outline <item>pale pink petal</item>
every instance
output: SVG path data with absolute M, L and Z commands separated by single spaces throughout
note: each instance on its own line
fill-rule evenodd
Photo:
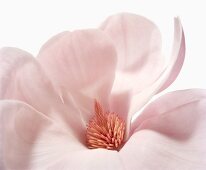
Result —
M 142 170 L 200 170 L 205 170 L 205 166 L 206 164 L 205 160 L 206 156 L 206 152 L 204 147 L 206 140 L 197 139 L 201 142 L 185 141 L 177 141 L 167 137 L 160 133 L 153 131 L 146 130 L 142 130 L 134 134 L 127 143 L 121 151 L 120 150 L 121 159 L 126 168 L 124 169 L 133 170 L 139 169 Z M 204 136 L 205 138 L 205 133 Z M 200 147 L 199 145 L 200 142 Z
M 165 89 L 173 83 L 177 77 L 181 69 L 184 62 L 185 56 L 185 39 L 183 29 L 179 18 L 175 18 L 175 22 L 174 29 L 175 31 L 174 36 L 173 47 L 171 56 L 171 60 L 169 60 L 168 64 L 167 69 L 170 68 L 170 72 L 164 82 L 164 83 L 159 90 L 158 93 Z
M 83 126 L 81 115 L 71 101 L 73 99 L 68 99 L 67 105 L 61 102 L 61 98 L 52 84 L 51 80 L 48 78 L 43 69 L 36 59 L 26 52 L 19 49 L 13 48 L 3 48 L 0 52 L 0 88 L 0 99 L 14 99 L 23 101 L 27 103 L 51 118 L 66 128 L 71 129 L 80 140 L 83 141 L 85 128 Z
M 135 132 L 124 146 L 120 152 L 123 162 L 127 165 L 127 169 L 140 169 L 145 170 L 149 169 L 162 170 L 162 169 L 167 170 L 177 169 L 186 170 L 204 170 L 206 163 L 206 146 L 205 148 L 206 139 L 206 90 L 187 90 L 183 91 L 178 91 L 170 93 L 158 99 L 149 105 L 142 114 L 141 120 L 137 120 L 134 124 L 136 128 Z
M 206 90 L 198 89 L 191 89 L 187 90 L 181 90 L 173 92 L 168 93 L 160 97 L 148 105 L 143 111 L 140 116 L 136 118 L 136 119 L 132 124 L 132 131 L 134 131 L 138 128 L 140 128 L 144 122 L 151 119 L 152 120 L 154 119 L 152 118 L 157 118 L 160 116 L 165 116 L 164 114 L 173 109 L 179 108 L 180 106 L 195 102 L 202 100 L 206 98 Z M 195 112 L 194 115 L 196 114 Z
M 23 101 L 31 105 L 37 109 L 43 112 L 47 113 L 49 106 L 54 102 L 50 102 L 55 99 L 59 99 L 50 81 L 45 74 L 43 70 L 34 57 L 30 54 L 22 50 L 16 48 L 12 48 L 6 47 L 8 48 L 2 48 L 0 51 L 0 99 L 15 99 Z
M 52 48 L 54 45 L 55 47 L 55 45 L 62 37 L 67 35 L 69 32 L 67 31 L 63 31 L 65 32 L 62 32 L 54 36 L 50 39 L 41 47 L 40 52 L 44 50 L 46 50 L 46 48 Z
M 0 103 L 0 114 L 2 118 L 1 123 L 3 135 L 3 160 L 5 168 L 6 169 L 24 170 L 29 169 L 29 170 L 46 169 L 56 161 L 70 154 L 75 151 L 85 150 L 87 148 L 81 144 L 68 130 L 57 124 L 51 119 L 40 112 L 39 112 L 30 106 L 22 102 L 1 100 Z
M 103 149 L 95 149 L 91 150 L 88 150 L 73 152 L 69 155 L 63 159 L 61 159 L 57 160 L 56 164 L 53 165 L 53 164 L 47 169 L 50 170 L 82 170 L 125 170 L 125 168 L 119 156 L 119 153 L 116 151 L 111 151 Z
M 26 104 L 21 102 L 1 100 L 0 104 L 0 108 L 1 122 L 3 133 L 3 160 L 5 169 L 26 170 L 26 169 L 33 170 L 38 170 L 42 169 L 54 170 L 59 169 L 64 170 L 73 169 L 71 170 L 98 169 L 114 169 L 123 170 L 124 168 L 120 159 L 117 151 L 111 151 L 103 149 L 96 149 L 92 150 L 88 149 L 83 145 L 71 134 L 66 130 L 59 126 L 49 118 L 43 114 L 37 111 L 33 108 Z
M 132 97 L 127 97 L 131 100 L 130 101 L 129 105 L 123 105 L 123 103 L 118 104 L 120 105 L 115 105 L 114 109 L 115 111 L 115 108 L 124 108 L 121 110 L 126 110 L 128 111 L 127 118 L 127 122 L 131 122 L 131 117 L 132 117 L 134 113 L 138 112 L 150 99 L 162 89 L 166 88 L 175 78 L 179 72 L 181 68 L 184 59 L 184 55 L 185 48 L 183 30 L 179 19 L 177 17 L 175 20 L 175 27 L 174 38 L 175 36 L 173 52 L 171 58 L 170 58 L 168 63 L 164 70 L 156 81 L 154 81 L 151 85 L 146 87 L 140 91 L 136 93 L 127 92 L 129 93 L 127 95 Z M 128 123 L 128 131 L 130 128 L 130 124 Z M 126 107 L 126 108 L 123 107 L 127 106 Z
M 159 76 L 164 67 L 164 58 L 161 54 L 161 36 L 159 31 L 157 27 L 150 21 L 144 17 L 133 14 L 126 13 L 122 13 L 110 17 L 102 24 L 101 29 L 105 31 L 112 39 L 114 43 L 117 50 L 118 58 L 118 70 L 116 74 L 113 90 L 113 92 L 120 92 L 129 90 L 137 92 L 143 89 L 147 86 L 154 82 Z
M 71 33 L 69 32 L 60 35 L 60 37 L 55 38 L 47 43 L 46 47 L 41 50 L 38 56 L 38 59 L 42 65 L 46 70 L 52 79 L 58 89 L 63 102 L 67 104 L 69 100 L 73 99 L 73 104 L 76 105 L 76 109 L 81 113 L 84 118 L 83 119 L 87 122 L 92 113 L 93 115 L 94 99 L 96 99 L 108 110 L 108 97 L 110 93 L 113 82 L 115 72 L 116 64 L 116 52 L 110 39 L 106 34 L 99 30 L 90 30 L 75 31 Z
M 160 33 L 158 29 L 152 22 L 145 18 L 141 16 L 133 14 L 127 13 L 121 13 L 123 14 L 118 14 L 111 16 L 101 25 L 101 29 L 107 33 L 111 37 L 114 42 L 116 49 L 117 47 L 118 61 L 118 67 L 120 70 L 129 71 L 127 72 L 139 70 L 141 71 L 142 67 L 147 67 L 148 62 L 155 62 L 152 60 L 158 59 L 162 56 L 152 56 L 155 58 L 151 58 L 150 54 L 155 53 L 161 50 L 161 37 Z
M 113 40 L 117 50 L 118 58 L 118 66 L 119 70 L 116 74 L 113 90 L 115 92 L 121 91 L 120 92 L 129 90 L 136 93 L 142 90 L 146 87 L 154 83 L 160 76 L 164 70 L 165 66 L 165 57 L 162 56 L 161 51 L 161 36 L 159 31 L 157 27 L 150 21 L 144 17 L 133 14 L 125 13 L 110 16 L 102 25 L 101 29 L 105 31 Z M 159 92 L 164 89 L 168 87 L 176 78 L 180 71 L 184 60 L 185 52 L 185 45 L 184 36 L 181 24 L 179 19 L 175 17 L 175 28 L 174 41 L 172 53 L 169 61 L 167 66 L 172 68 L 168 76 L 159 91 Z
M 174 42 L 172 55 L 167 65 L 165 67 L 165 60 L 161 53 L 161 37 L 158 28 L 151 22 L 145 18 L 137 15 L 125 13 L 112 16 L 100 27 L 112 38 L 116 46 L 118 57 L 118 70 L 116 73 L 111 99 L 111 109 L 121 115 L 125 119 L 130 123 L 132 115 L 138 111 L 150 100 L 152 96 L 169 86 L 174 81 L 182 66 L 184 59 L 185 48 L 183 30 L 179 19 L 175 19 L 175 25 Z M 128 123 L 127 131 L 129 131 L 130 124 Z

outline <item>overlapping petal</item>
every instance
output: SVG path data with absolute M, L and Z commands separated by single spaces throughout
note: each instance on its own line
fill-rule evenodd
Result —
M 0 99 L 13 99 L 23 101 L 30 105 L 36 109 L 54 120 L 63 126 L 69 131 L 73 131 L 74 135 L 75 135 L 82 141 L 84 136 L 83 131 L 83 125 L 80 113 L 76 109 L 71 101 L 73 99 L 67 99 L 70 100 L 67 105 L 66 105 L 61 102 L 61 98 L 53 84 L 37 60 L 28 53 L 19 49 L 13 48 L 3 48 L 0 52 L 0 66 L 1 70 L 0 75 Z
M 0 83 L 1 81 L 0 88 L 0 99 L 14 99 L 23 101 L 31 105 L 41 112 L 47 113 L 51 107 L 55 100 L 59 99 L 51 82 L 45 74 L 42 68 L 32 55 L 22 50 L 15 48 L 11 48 L 7 47 L 0 50 Z
M 133 14 L 125 13 L 121 13 L 123 14 L 118 14 L 111 16 L 101 25 L 101 29 L 109 35 L 112 39 L 114 43 L 117 50 L 118 58 L 118 69 L 127 72 L 139 71 L 140 72 L 146 68 L 144 67 L 152 67 L 152 62 L 158 59 L 164 59 L 159 55 L 150 55 L 157 53 L 157 54 L 161 52 L 161 36 L 159 30 L 152 22 L 145 18 L 141 16 Z M 146 65 L 149 64 L 150 66 Z
M 147 170 L 151 169 L 164 170 L 176 169 L 187 170 L 204 170 L 206 163 L 206 150 L 204 146 L 206 142 L 206 90 L 197 89 L 180 91 L 169 93 L 149 104 L 139 117 L 132 123 L 132 127 L 130 132 L 130 122 L 134 113 L 138 111 L 156 94 L 168 87 L 176 78 L 180 71 L 183 64 L 185 53 L 185 42 L 183 30 L 179 19 L 175 18 L 175 27 L 173 49 L 169 62 L 165 63 L 161 50 L 161 37 L 158 28 L 151 22 L 145 18 L 137 15 L 125 13 L 112 16 L 105 21 L 99 30 L 95 29 L 61 33 L 51 39 L 42 47 L 36 61 L 30 54 L 15 48 L 5 48 L 0 51 L 0 139 L 0 169 L 13 169 L 18 170 L 27 169 L 31 170 L 44 169 L 52 170 L 61 169 L 80 169 L 138 169 Z M 127 121 L 126 143 L 119 152 L 100 149 L 90 150 L 85 147 L 85 135 L 86 125 L 94 112 L 94 99 L 99 101 L 105 110 L 114 111 Z
M 20 170 L 27 169 L 32 170 L 43 169 L 54 170 L 59 169 L 63 170 L 72 169 L 76 170 L 85 169 L 117 169 L 122 170 L 124 169 L 121 161 L 119 157 L 118 152 L 114 151 L 110 151 L 102 149 L 93 150 L 89 150 L 81 143 L 71 134 L 63 127 L 55 122 L 51 119 L 40 112 L 39 112 L 27 104 L 22 102 L 15 101 L 9 100 L 1 100 L 0 105 L 1 124 L 3 131 L 3 160 L 5 169 L 11 169 Z M 96 159 L 98 156 L 98 160 Z
M 144 110 L 142 114 L 133 124 L 134 132 L 129 140 L 120 151 L 121 157 L 124 163 L 131 162 L 127 164 L 128 169 L 155 169 L 159 170 L 163 169 L 168 170 L 172 169 L 191 170 L 195 169 L 202 170 L 205 168 L 206 162 L 206 150 L 205 146 L 206 138 L 206 90 L 193 89 L 195 90 L 187 90 L 172 92 L 158 99 L 152 103 Z
M 109 35 L 112 39 L 115 45 L 117 51 L 118 57 L 118 71 L 116 77 L 115 83 L 113 89 L 115 91 L 124 91 L 128 89 L 137 92 L 152 84 L 158 79 L 165 68 L 165 58 L 161 51 L 161 35 L 159 30 L 154 23 L 147 19 L 141 16 L 133 14 L 127 13 L 122 13 L 111 16 L 102 24 L 101 29 Z M 174 81 L 178 74 L 182 66 L 184 59 L 185 45 L 183 32 L 181 24 L 179 19 L 175 17 L 175 28 L 174 41 L 172 53 L 170 59 L 171 63 L 174 59 L 173 70 L 168 77 L 162 90 L 170 85 Z M 169 62 L 168 65 L 171 65 Z
M 3 158 L 5 169 L 9 169 L 22 170 L 29 169 L 33 170 L 40 169 L 46 169 L 56 161 L 61 158 L 62 159 L 73 151 L 80 150 L 84 150 L 85 148 L 76 138 L 63 127 L 55 122 L 51 119 L 40 112 L 39 112 L 27 104 L 21 102 L 8 100 L 0 100 L 0 106 L 1 124 L 3 131 Z
M 81 112 L 84 119 L 87 122 L 92 113 L 94 105 L 94 98 L 101 102 L 104 107 L 108 109 L 108 99 L 112 86 L 114 78 L 116 65 L 116 52 L 111 41 L 109 37 L 99 30 L 92 29 L 90 30 L 86 30 L 62 33 L 46 43 L 45 47 L 41 50 L 38 56 L 38 59 L 44 68 L 45 68 L 55 84 L 59 91 L 59 93 L 62 98 L 63 102 L 67 103 L 68 98 L 72 98 L 74 103 L 77 109 Z
M 111 108 L 116 112 L 121 114 L 128 123 L 127 129 L 130 130 L 129 123 L 133 114 L 140 110 L 154 95 L 168 87 L 177 77 L 184 61 L 185 47 L 184 35 L 180 20 L 175 17 L 174 29 L 174 41 L 172 53 L 167 64 L 164 60 L 164 58 L 161 52 L 161 39 L 159 31 L 155 25 L 143 17 L 137 15 L 125 13 L 127 14 L 120 14 L 112 16 L 103 24 L 102 29 L 111 36 L 116 45 L 118 56 L 119 66 L 117 71 L 112 93 L 111 102 Z M 128 69 L 131 68 L 131 64 L 132 62 L 135 69 Z M 130 64 L 126 64 L 123 60 L 127 60 Z
M 206 97 L 206 90 L 198 89 L 191 89 L 187 90 L 182 90 L 168 93 L 162 96 L 147 106 L 141 114 L 132 124 L 133 125 L 132 127 L 133 131 L 137 130 L 137 128 L 140 128 L 145 121 L 155 118 L 159 118 L 159 116 L 165 116 L 165 112 L 167 114 L 168 111 L 172 111 L 181 107 L 181 106 L 185 106 L 185 108 L 187 104 L 193 106 L 192 104 L 196 102 L 198 103 L 200 101 L 205 99 Z M 191 110 L 189 109 L 190 112 L 192 112 L 192 115 L 189 115 L 189 112 L 185 115 L 181 113 L 177 114 L 175 118 L 180 121 L 184 121 L 181 119 L 180 119 L 182 115 L 187 116 L 189 118 L 185 117 L 186 120 L 190 119 L 192 121 L 194 117 L 192 116 L 198 116 L 198 113 L 196 113 L 192 110 L 196 109 L 195 108 Z M 176 131 L 176 133 L 180 132 L 181 131 Z M 184 125 L 186 124 L 181 124 L 180 122 L 180 125 Z
M 162 82 L 164 82 L 161 86 L 158 91 L 158 93 L 165 89 L 173 83 L 177 77 L 183 65 L 183 64 L 185 57 L 185 49 L 186 51 L 185 43 L 185 39 L 184 32 L 182 27 L 181 22 L 179 18 L 175 18 L 174 21 L 174 31 L 175 29 L 174 36 L 173 45 L 172 49 L 172 53 L 168 63 L 167 64 L 165 72 L 167 72 L 167 76 L 165 76 L 165 80 Z
M 109 35 L 113 41 L 115 45 L 117 51 L 118 57 L 118 66 L 116 71 L 116 75 L 112 91 L 113 95 L 112 99 L 112 107 L 117 111 L 122 110 L 128 112 L 128 108 L 124 108 L 118 109 L 120 107 L 115 103 L 119 103 L 123 106 L 124 100 L 122 101 L 114 102 L 120 98 L 126 98 L 130 103 L 129 99 L 133 94 L 143 90 L 146 87 L 152 84 L 160 75 L 164 68 L 164 58 L 161 53 L 161 36 L 158 28 L 152 22 L 145 18 L 141 16 L 133 14 L 127 13 L 122 13 L 111 16 L 101 25 L 101 29 Z
M 130 114 L 134 113 L 144 106 L 152 97 L 160 91 L 165 88 L 175 79 L 174 76 L 178 74 L 182 66 L 182 64 L 184 60 L 184 56 L 185 46 L 184 35 L 182 27 L 179 19 L 177 17 L 175 20 L 175 28 L 174 37 L 176 37 L 174 42 L 173 49 L 175 51 L 173 51 L 170 59 L 166 67 L 159 78 L 150 86 L 141 91 L 141 92 L 134 95 L 131 101 L 130 110 Z

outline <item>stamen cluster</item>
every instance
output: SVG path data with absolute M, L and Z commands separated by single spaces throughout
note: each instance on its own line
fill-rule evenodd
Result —
M 111 150 L 119 150 L 122 144 L 124 139 L 125 127 L 125 123 L 116 113 L 104 112 L 101 105 L 96 101 L 95 102 L 95 113 L 94 117 L 90 120 L 87 126 L 86 137 L 86 141 L 88 148 L 92 149 L 99 148 L 103 148 Z

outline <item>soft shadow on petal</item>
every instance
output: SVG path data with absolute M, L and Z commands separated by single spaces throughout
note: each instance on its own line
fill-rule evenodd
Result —
M 121 118 L 121 119 L 125 120 L 126 124 L 130 126 L 130 121 L 128 121 L 128 116 L 130 105 L 131 99 L 131 95 L 130 91 L 124 91 L 126 92 L 116 93 L 112 93 L 110 97 L 110 103 L 111 111 L 112 111 L 118 114 Z M 130 130 L 128 128 L 128 126 L 126 130 Z
M 134 132 L 131 137 L 124 146 L 120 152 L 121 155 L 124 162 L 128 162 L 128 169 L 146 169 L 169 170 L 173 169 L 190 170 L 196 169 L 200 170 L 204 170 L 206 165 L 206 147 L 205 149 L 206 137 L 206 90 L 192 89 L 194 90 L 187 90 L 172 92 L 161 97 L 152 103 L 144 110 L 142 114 L 133 124 Z
M 56 124 L 53 120 L 41 113 L 36 110 L 27 104 L 22 102 L 7 100 L 0 100 L 0 107 L 1 123 L 3 134 L 3 160 L 5 169 L 13 169 L 18 170 L 29 169 L 34 170 L 41 169 L 45 169 L 54 162 L 58 159 L 63 158 L 68 155 L 72 152 L 86 149 L 82 144 L 78 142 L 74 136 L 68 130 L 61 126 Z
M 73 103 L 83 116 L 86 123 L 93 112 L 94 99 L 96 99 L 107 109 L 109 109 L 108 103 L 108 99 L 112 86 L 115 72 L 116 64 L 116 52 L 110 39 L 105 33 L 100 30 L 91 29 L 89 30 L 84 30 L 64 33 L 51 40 L 46 43 L 46 47 L 41 50 L 37 58 L 50 76 L 53 81 L 58 88 L 63 103 L 67 104 L 67 101 L 72 99 Z

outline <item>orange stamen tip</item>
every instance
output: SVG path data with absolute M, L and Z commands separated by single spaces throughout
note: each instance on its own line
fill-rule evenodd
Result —
M 119 150 L 121 147 L 123 143 L 125 131 L 125 122 L 115 113 L 110 113 L 104 112 L 104 111 L 101 105 L 95 100 L 95 104 L 94 107 L 95 113 L 94 117 L 90 120 L 87 126 L 86 137 L 86 141 L 88 148 L 92 149 L 99 148 L 104 148 L 110 150 Z

